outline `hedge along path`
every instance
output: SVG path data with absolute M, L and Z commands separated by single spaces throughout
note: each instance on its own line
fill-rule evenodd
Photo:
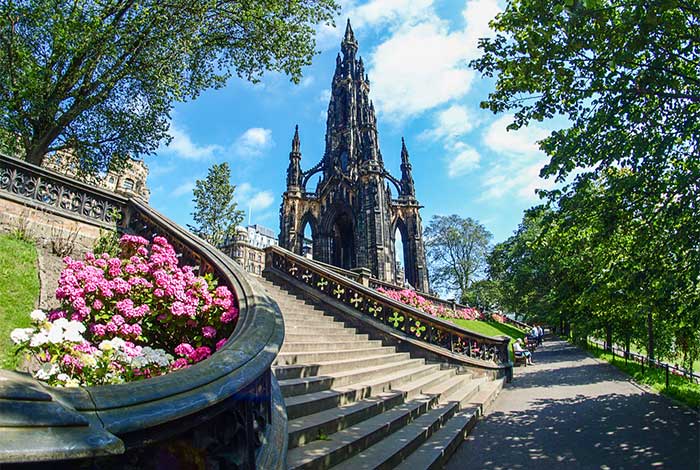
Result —
M 13 369 L 20 363 L 20 358 L 14 355 L 14 346 L 10 338 L 10 332 L 15 328 L 27 327 L 31 325 L 29 314 L 35 307 L 39 296 L 39 281 L 37 265 L 37 251 L 35 246 L 30 242 L 18 239 L 9 235 L 0 235 L 0 367 L 7 369 Z

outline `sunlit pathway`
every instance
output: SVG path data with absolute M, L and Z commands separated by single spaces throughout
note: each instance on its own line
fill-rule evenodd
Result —
M 448 464 L 447 469 L 647 469 L 654 468 L 690 470 L 700 469 L 700 440 L 697 414 L 661 396 L 646 392 L 630 381 L 611 365 L 590 357 L 580 350 L 562 341 L 554 340 L 544 344 L 536 353 L 534 366 L 515 368 L 515 379 L 502 392 L 489 415 L 475 427 L 467 441 L 463 443 Z

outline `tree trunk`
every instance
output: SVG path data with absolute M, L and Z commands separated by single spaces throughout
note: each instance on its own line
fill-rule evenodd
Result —
M 28 149 L 25 155 L 25 160 L 29 163 L 33 164 L 37 166 L 41 166 L 43 162 L 44 158 L 46 154 L 46 151 L 41 149 L 37 147 L 33 147 L 30 149 Z
M 647 320 L 648 338 L 647 355 L 650 359 L 654 359 L 654 344 L 653 321 L 653 315 L 650 309 L 647 314 Z
M 629 358 L 630 352 L 631 335 L 628 330 L 627 334 L 626 332 L 625 341 L 625 358 Z
M 612 352 L 612 326 L 608 323 L 605 328 L 606 330 L 606 351 Z

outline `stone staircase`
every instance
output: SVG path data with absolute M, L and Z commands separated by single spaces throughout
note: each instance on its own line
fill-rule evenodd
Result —
M 458 374 L 456 369 L 426 363 L 424 359 L 411 358 L 410 353 L 402 353 L 349 327 L 319 306 L 307 301 L 300 295 L 296 295 L 264 278 L 262 282 L 268 294 L 279 304 L 285 323 L 285 341 L 273 368 L 285 399 L 288 414 L 289 444 L 287 463 L 289 469 L 325 469 L 404 468 L 414 470 L 440 467 L 462 441 L 483 411 L 495 398 L 503 383 L 467 374 Z

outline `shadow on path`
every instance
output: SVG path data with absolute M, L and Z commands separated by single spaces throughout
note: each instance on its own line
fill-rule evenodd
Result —
M 461 446 L 448 463 L 447 469 L 647 469 L 654 468 L 690 470 L 700 469 L 700 439 L 698 433 L 698 415 L 662 396 L 646 392 L 630 382 L 626 376 L 610 365 L 590 357 L 578 349 L 560 341 L 551 341 L 537 352 L 535 367 L 517 368 L 513 383 L 506 387 L 497 401 L 491 414 L 478 424 L 466 442 Z

